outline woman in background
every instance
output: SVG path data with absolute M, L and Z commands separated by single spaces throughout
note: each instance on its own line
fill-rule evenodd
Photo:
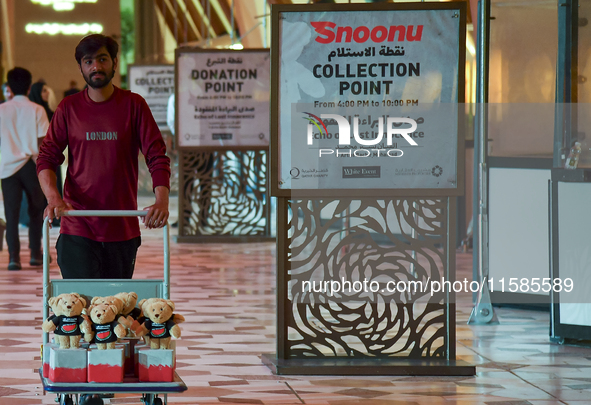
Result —
M 4 100 L 2 101 L 0 101 L 0 103 L 5 102 L 11 100 L 14 96 L 7 82 L 6 82 L 2 84 L 2 91 Z
M 45 110 L 47 114 L 48 120 L 50 123 L 54 114 L 54 112 L 50 108 L 48 102 L 50 94 L 48 86 L 43 81 L 39 81 L 33 84 L 32 83 L 28 98 L 33 102 L 42 106 Z M 56 174 L 57 176 L 57 187 L 60 195 L 63 195 L 62 190 L 62 179 L 61 170 L 57 170 Z M 53 221 L 52 226 L 59 226 L 59 220 L 57 219 Z M 25 224 L 23 221 L 23 215 L 21 214 L 20 223 Z M 27 213 L 26 208 L 24 211 L 21 206 L 21 213 Z M 28 215 L 26 219 L 26 223 L 28 226 Z M 25 203 L 26 201 L 24 198 L 23 200 Z
M 47 114 L 49 122 L 53 116 L 53 112 L 50 108 L 48 103 L 49 97 L 49 90 L 47 86 L 44 82 L 37 82 L 32 85 L 29 94 L 29 99 L 37 104 L 41 105 L 45 110 Z

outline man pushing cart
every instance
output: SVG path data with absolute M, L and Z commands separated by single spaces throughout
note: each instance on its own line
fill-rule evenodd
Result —
M 64 98 L 56 110 L 37 158 L 37 172 L 42 189 L 48 202 L 43 216 L 52 220 L 68 210 L 137 210 L 138 168 L 138 155 L 142 152 L 152 178 L 155 203 L 149 207 L 143 221 L 147 228 L 162 228 L 168 219 L 168 200 L 170 184 L 170 160 L 166 155 L 166 147 L 159 129 L 145 100 L 140 95 L 115 87 L 112 82 L 117 64 L 118 44 L 113 38 L 99 34 L 92 34 L 83 38 L 76 47 L 75 57 L 82 76 L 88 85 L 86 89 L 72 96 Z M 64 279 L 119 278 L 132 278 L 137 250 L 141 243 L 139 223 L 136 217 L 65 217 L 61 223 L 60 235 L 56 244 L 58 264 Z M 62 200 L 56 186 L 56 171 L 63 162 L 66 146 L 68 150 L 68 165 Z
M 83 37 L 75 49 L 75 58 L 81 74 L 88 85 L 86 89 L 74 95 L 64 98 L 56 110 L 37 158 L 37 173 L 41 187 L 48 203 L 44 213 L 45 222 L 62 217 L 60 235 L 56 244 L 58 264 L 64 281 L 72 279 L 132 279 L 136 257 L 141 241 L 137 208 L 138 170 L 139 151 L 142 152 L 152 178 L 155 203 L 142 212 L 141 218 L 147 228 L 161 228 L 167 225 L 170 181 L 170 160 L 166 155 L 166 147 L 159 129 L 145 100 L 140 95 L 115 87 L 112 82 L 117 66 L 118 43 L 112 38 L 98 33 Z M 63 151 L 68 148 L 68 164 L 62 199 L 56 186 L 56 172 L 64 161 Z M 124 211 L 125 215 L 108 214 L 101 217 L 92 214 L 95 210 Z M 44 271 L 49 262 L 48 244 L 44 248 Z M 73 212 L 87 212 L 81 216 Z M 165 251 L 169 241 L 165 237 Z M 80 281 L 79 285 L 91 285 Z

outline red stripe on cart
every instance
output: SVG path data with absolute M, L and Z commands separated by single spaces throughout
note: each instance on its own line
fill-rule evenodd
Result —
M 53 382 L 87 382 L 87 372 L 86 368 L 50 368 L 49 373 L 49 379 Z
M 143 382 L 174 382 L 174 371 L 173 367 L 160 365 L 156 366 L 151 366 L 147 367 L 140 363 L 139 366 L 139 380 Z
M 118 383 L 123 381 L 124 374 L 123 367 L 119 366 L 115 366 L 103 364 L 90 365 L 89 363 L 88 368 L 88 382 L 107 383 Z

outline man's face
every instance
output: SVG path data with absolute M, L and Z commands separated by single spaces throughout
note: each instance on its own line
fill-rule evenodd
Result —
M 114 76 L 117 59 L 113 60 L 110 56 L 106 48 L 107 47 L 102 47 L 94 55 L 86 55 L 81 59 L 80 70 L 84 79 L 89 86 L 95 89 L 99 89 L 108 85 Z

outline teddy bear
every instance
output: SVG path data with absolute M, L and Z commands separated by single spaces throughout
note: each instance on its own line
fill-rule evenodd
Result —
M 140 336 L 149 337 L 148 343 L 152 349 L 168 349 L 171 337 L 178 339 L 181 335 L 180 327 L 176 324 L 184 321 L 184 317 L 173 313 L 175 306 L 172 301 L 159 298 L 151 298 L 146 300 L 142 300 L 140 303 L 144 318 L 142 324 L 138 326 L 136 324 L 132 329 L 136 336 Z
M 82 335 L 88 333 L 91 328 L 89 319 L 82 313 L 86 305 L 86 300 L 76 293 L 62 294 L 55 297 L 51 297 L 48 302 L 54 314 L 45 321 L 42 326 L 42 330 L 47 333 L 54 331 L 61 349 L 73 348 L 79 348 Z
M 144 308 L 145 306 L 162 299 L 160 298 L 150 298 L 148 299 L 143 299 L 139 302 L 140 316 L 135 320 L 133 322 L 129 329 L 133 332 L 134 335 L 139 336 L 134 333 L 146 319 L 144 315 Z M 173 319 L 174 323 L 181 323 L 185 321 L 185 318 L 181 315 L 177 314 L 173 314 Z M 146 334 L 140 337 L 144 338 L 143 339 L 145 344 L 149 346 L 150 344 L 150 334 Z
M 97 305 L 101 304 L 114 305 L 117 307 L 117 314 L 121 314 L 123 310 L 124 306 L 124 302 L 119 297 L 115 296 L 106 296 L 104 297 L 96 296 L 91 299 L 90 305 Z
M 122 316 L 129 317 L 131 316 L 134 320 L 137 320 L 141 314 L 141 309 L 136 306 L 137 301 L 138 297 L 137 293 L 133 292 L 125 293 L 127 292 L 121 292 L 113 296 L 118 298 L 124 303 L 123 308 L 121 314 Z
M 141 315 L 141 309 L 136 306 L 138 295 L 134 292 L 120 292 L 114 296 L 122 301 L 123 307 L 120 315 L 125 318 L 125 325 L 127 329 L 127 337 L 133 337 L 133 333 L 130 329 L 134 321 L 136 321 Z
M 143 324 L 146 319 L 144 315 L 144 306 L 149 304 L 156 300 L 160 298 L 150 298 L 148 299 L 142 299 L 139 303 L 140 314 L 138 318 L 134 320 L 132 324 L 129 328 L 133 335 L 140 337 L 137 333 L 135 332 L 139 330 L 141 324 Z M 150 334 L 146 334 L 142 336 L 145 344 L 149 346 L 150 344 Z
M 114 349 L 118 338 L 125 337 L 127 333 L 126 327 L 117 320 L 119 310 L 116 305 L 102 304 L 92 305 L 89 308 L 90 320 L 92 321 L 91 328 L 93 330 L 85 335 L 85 340 L 96 344 L 99 350 L 110 349 Z

